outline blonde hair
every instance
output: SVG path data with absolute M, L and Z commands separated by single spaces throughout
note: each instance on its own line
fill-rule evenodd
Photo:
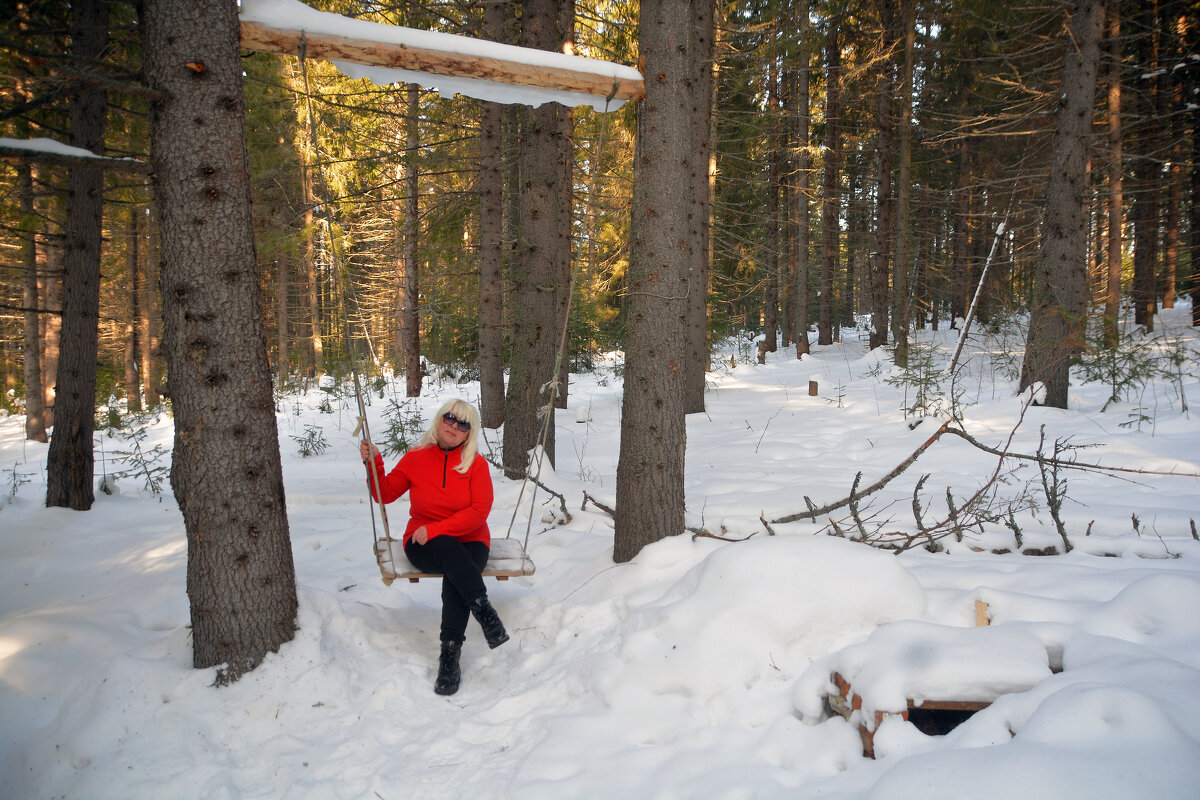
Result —
M 478 441 L 480 425 L 480 415 L 476 408 L 465 400 L 455 398 L 444 403 L 436 413 L 430 427 L 422 436 L 418 442 L 418 446 L 437 445 L 437 428 L 446 412 L 452 414 L 460 420 L 469 422 L 471 426 L 466 441 L 460 446 L 461 462 L 454 470 L 464 475 L 471 467 L 478 452 Z

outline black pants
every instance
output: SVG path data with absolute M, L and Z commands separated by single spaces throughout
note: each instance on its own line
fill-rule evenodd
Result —
M 452 536 L 437 536 L 422 545 L 410 539 L 404 546 L 406 556 L 420 571 L 443 574 L 442 591 L 442 615 L 440 641 L 464 641 L 469 615 L 468 604 L 487 594 L 481 574 L 489 556 L 489 547 L 481 542 L 463 542 Z

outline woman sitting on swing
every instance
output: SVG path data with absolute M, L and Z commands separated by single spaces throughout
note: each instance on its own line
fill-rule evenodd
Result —
M 382 455 L 376 446 L 364 439 L 359 450 L 368 470 L 368 482 L 373 500 L 389 503 L 410 492 L 410 518 L 402 541 L 405 554 L 420 571 L 444 574 L 442 593 L 441 648 L 435 692 L 441 695 L 453 695 L 460 686 L 461 674 L 459 661 L 470 612 L 480 624 L 489 647 L 496 648 L 510 638 L 488 598 L 481 573 L 488 559 L 491 539 L 487 521 L 493 500 L 493 490 L 487 461 L 478 453 L 479 413 L 470 403 L 456 399 L 445 403 L 415 447 L 406 452 L 392 472 L 386 474 Z

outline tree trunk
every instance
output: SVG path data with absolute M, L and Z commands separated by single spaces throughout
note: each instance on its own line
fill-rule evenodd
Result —
M 818 345 L 829 345 L 833 343 L 833 298 L 834 278 L 839 260 L 840 222 L 840 139 L 839 130 L 841 67 L 840 19 L 831 20 L 826 49 L 827 84 L 826 91 L 826 127 L 821 221 L 822 257 L 819 291 Z
M 157 235 L 157 218 L 153 206 L 147 216 L 148 233 L 143 258 L 142 298 L 139 304 L 142 348 L 142 377 L 148 406 L 158 406 L 161 402 L 160 390 L 164 380 L 164 374 L 161 350 L 161 299 L 159 295 L 159 251 Z M 152 195 L 147 185 L 147 196 Z
M 479 282 L 480 304 L 478 328 L 478 361 L 480 376 L 480 403 L 481 425 L 494 430 L 504 423 L 503 311 L 503 106 L 497 103 L 481 102 L 481 117 L 480 169 L 478 181 L 480 212 L 480 277 Z M 489 0 L 484 7 L 484 35 L 493 41 L 505 42 L 505 3 Z
M 33 168 L 28 162 L 19 162 L 17 166 L 18 174 L 18 193 L 21 212 L 20 235 L 22 240 L 23 290 L 23 369 L 26 424 L 26 439 L 34 441 L 47 442 L 45 421 L 41 363 L 42 343 L 39 322 L 39 313 L 37 233 L 38 225 L 34 195 Z
M 420 397 L 422 382 L 420 355 L 419 301 L 418 246 L 420 231 L 419 206 L 419 180 L 417 162 L 417 149 L 419 145 L 419 85 L 409 83 L 406 88 L 405 111 L 406 145 L 404 166 L 405 208 L 399 267 L 397 294 L 398 316 L 397 349 L 406 377 L 406 397 Z
M 138 323 L 140 315 L 139 304 L 140 277 L 139 272 L 139 232 L 138 219 L 141 208 L 136 204 L 129 207 L 126 284 L 127 294 L 124 359 L 127 409 L 130 413 L 140 412 L 142 408 L 138 364 L 139 358 Z
M 881 38 L 882 59 L 877 80 L 878 169 L 876 187 L 876 217 L 874 254 L 871 267 L 872 322 L 869 343 L 871 349 L 886 345 L 889 325 L 889 286 L 891 274 L 892 208 L 892 164 L 894 153 L 894 125 L 892 107 L 895 90 L 895 41 L 896 15 L 895 0 L 879 0 L 882 33 Z
M 195 668 L 218 667 L 217 684 L 233 682 L 294 636 L 297 605 L 295 582 L 253 237 L 237 10 L 228 0 L 148 0 L 145 6 L 145 70 L 149 85 L 160 94 L 151 105 L 151 153 L 160 211 L 164 340 L 175 426 L 171 484 L 184 518 L 188 544 L 188 580 Z
M 710 348 L 708 338 L 708 295 L 711 272 L 711 197 L 714 171 L 711 164 L 713 156 L 712 135 L 715 82 L 713 78 L 715 43 L 715 0 L 698 0 L 692 22 L 692 45 L 695 55 L 695 84 L 691 109 L 691 131 L 695 140 L 686 163 L 691 181 L 688 195 L 691 217 L 690 235 L 693 241 L 689 302 L 689 316 L 687 341 L 688 353 L 685 371 L 684 404 L 685 414 L 704 412 L 705 408 L 705 383 L 710 364 Z
M 1107 263 L 1105 309 L 1103 321 L 1103 336 L 1105 346 L 1110 349 L 1117 347 L 1119 340 L 1120 307 L 1122 292 L 1123 233 L 1121 85 L 1122 76 L 1120 0 L 1108 0 L 1108 17 L 1107 30 L 1109 54 L 1107 96 L 1107 141 L 1109 151 L 1107 209 Z
M 47 245 L 39 250 L 39 327 L 42 342 L 41 357 L 41 368 L 44 400 L 43 411 L 46 428 L 50 429 L 54 426 L 57 391 L 57 376 L 61 345 L 63 281 L 63 249 L 47 241 Z M 46 238 L 47 233 L 44 226 L 42 235 Z
M 780 293 L 780 260 L 779 256 L 780 228 L 780 209 L 779 200 L 781 171 L 779 165 L 780 152 L 782 145 L 779 134 L 779 60 L 775 45 L 778 35 L 777 26 L 773 25 L 767 33 L 771 38 L 769 61 L 767 68 L 767 115 L 769 130 L 767 137 L 767 179 L 765 209 L 766 239 L 764 296 L 762 316 L 764 338 L 760 345 L 760 362 L 767 352 L 777 352 L 778 340 Z
M 47 459 L 47 506 L 88 510 L 94 501 L 93 475 L 94 469 L 93 440 L 95 404 L 103 198 L 103 170 L 79 166 L 68 172 L 63 286 L 62 351 L 59 360 L 55 423 Z M 104 91 L 94 85 L 80 85 L 70 97 L 70 145 L 103 155 L 108 100 Z M 72 6 L 71 37 L 73 55 L 81 60 L 100 59 L 108 44 L 108 4 L 102 0 L 83 0 Z
M 572 184 L 574 117 L 572 109 L 565 108 L 556 117 L 559 128 L 560 141 L 567 141 L 567 151 L 563 159 L 561 186 L 566 187 L 559 193 L 560 209 L 560 224 L 567 233 L 559 243 L 562 251 L 559 255 L 560 286 L 565 287 L 559 293 L 558 334 L 555 359 L 556 365 L 557 391 L 553 395 L 554 406 L 559 409 L 567 409 L 570 371 L 570 325 L 569 316 L 573 307 L 572 286 L 572 266 L 574 262 L 572 251 L 574 219 L 574 193 Z M 561 52 L 574 52 L 574 26 L 575 0 L 558 0 L 558 27 L 562 41 L 557 46 Z M 552 451 L 548 451 L 552 460 Z
M 1190 212 L 1190 245 L 1192 321 L 1192 327 L 1200 327 L 1200 120 L 1196 120 L 1197 114 L 1193 109 L 1192 116 L 1192 154 Z M 1191 85 L 1193 92 L 1200 91 L 1200 66 L 1193 62 L 1191 69 Z
M 912 303 L 910 279 L 910 225 L 912 138 L 912 100 L 915 63 L 916 14 L 916 0 L 901 0 L 901 19 L 904 31 L 904 56 L 900 89 L 899 153 L 895 242 L 895 258 L 893 264 L 891 319 L 895 364 L 902 368 L 908 366 L 910 313 Z
M 1070 360 L 1083 346 L 1086 323 L 1087 283 L 1087 199 L 1089 188 L 1090 133 L 1099 59 L 1099 42 L 1103 16 L 1103 0 L 1079 0 L 1072 8 L 1059 104 L 1057 112 L 1041 244 L 1037 258 L 1034 299 L 1021 386 L 1022 391 L 1036 381 L 1045 385 L 1045 405 L 1059 408 L 1067 408 Z
M 967 295 L 970 289 L 970 237 L 972 194 L 971 158 L 969 140 L 964 135 L 959 146 L 958 172 L 954 194 L 955 208 L 951 276 L 949 280 L 951 328 L 956 329 L 959 319 L 965 319 L 968 303 Z
M 308 354 L 309 358 L 308 373 L 311 378 L 324 373 L 323 344 L 321 325 L 319 272 L 316 260 L 316 228 L 314 216 L 315 204 L 313 185 L 312 167 L 309 163 L 315 150 L 315 143 L 310 143 L 308 150 L 310 157 L 306 158 L 302 170 L 302 185 L 304 201 L 305 265 L 307 284 L 307 314 L 309 322 Z
M 288 284 L 289 253 L 285 248 L 279 252 L 277 260 L 276 299 L 276 325 L 278 361 L 276 367 L 277 385 L 282 389 L 286 384 L 289 372 L 289 363 Z
M 1153 77 L 1159 70 L 1157 23 L 1159 18 L 1157 0 L 1152 0 L 1141 7 L 1139 22 L 1145 25 L 1138 46 L 1138 93 L 1141 118 L 1135 139 L 1134 200 L 1131 214 L 1134 228 L 1134 263 L 1133 296 L 1136 324 L 1152 332 L 1157 308 L 1157 281 L 1158 239 L 1160 220 L 1159 140 L 1157 127 L 1160 123 L 1158 104 L 1158 79 Z
M 808 41 L 809 19 L 809 0 L 797 0 L 793 5 L 793 19 L 799 34 L 799 61 L 795 94 L 796 118 L 796 190 L 793 202 L 796 212 L 796 230 L 794 279 L 796 352 L 798 359 L 810 351 L 808 332 L 809 327 L 810 215 L 811 163 L 809 147 L 810 125 L 810 82 L 811 60 Z
M 520 165 L 520 219 L 512 262 L 513 294 L 513 336 L 509 383 L 506 394 L 503 457 L 505 474 L 512 479 L 524 476 L 530 451 L 536 446 L 545 425 L 544 451 L 552 464 L 554 460 L 554 405 L 544 389 L 556 375 L 556 360 L 561 334 L 561 311 L 569 284 L 564 279 L 570 268 L 570 220 L 566 212 L 571 191 L 571 110 L 557 103 L 547 103 L 535 109 L 522 108 L 519 113 L 521 124 L 517 158 Z M 560 24 L 564 2 L 573 6 L 573 0 L 525 0 L 521 42 L 523 46 L 558 51 L 566 39 Z M 547 418 L 538 416 L 543 408 Z
M 1164 309 L 1173 309 L 1175 304 L 1180 228 L 1180 212 L 1183 176 L 1182 171 L 1184 129 L 1181 117 L 1185 110 L 1181 81 L 1175 80 L 1172 87 L 1171 114 L 1167 123 L 1168 138 L 1171 143 L 1167 175 L 1167 210 L 1164 223 L 1163 260 L 1163 282 L 1162 301 Z
M 688 28 L 696 15 L 696 0 L 665 0 L 641 6 L 639 48 L 648 79 L 637 125 L 628 279 L 629 306 L 614 541 L 614 562 L 627 562 L 649 544 L 684 531 L 684 464 L 686 429 L 682 398 L 683 366 L 686 355 L 688 309 L 692 258 L 687 205 L 676 200 L 685 190 L 679 165 L 689 158 L 693 141 L 689 110 L 698 60 Z

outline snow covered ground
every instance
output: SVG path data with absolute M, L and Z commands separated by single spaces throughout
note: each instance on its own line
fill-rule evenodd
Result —
M 543 480 L 567 499 L 569 523 L 543 490 L 518 510 L 511 535 L 529 539 L 537 575 L 488 586 L 513 640 L 493 652 L 472 625 L 465 648 L 463 689 L 448 699 L 432 694 L 440 598 L 437 582 L 383 586 L 378 578 L 350 400 L 315 389 L 280 399 L 278 419 L 300 600 L 296 639 L 232 687 L 213 688 L 213 670 L 191 670 L 183 526 L 173 500 L 126 476 L 87 513 L 43 508 L 46 446 L 23 441 L 23 417 L 0 418 L 0 796 L 7 798 L 598 798 L 1194 798 L 1200 795 L 1200 549 L 1188 521 L 1200 515 L 1200 481 L 1194 477 L 1070 472 L 1062 516 L 1074 549 L 1066 555 L 1020 555 L 1011 529 L 999 520 L 942 540 L 942 553 L 916 548 L 899 556 L 817 532 L 827 522 L 762 523 L 845 497 L 858 471 L 866 488 L 906 459 L 946 418 L 904 413 L 919 399 L 933 412 L 945 398 L 894 385 L 895 369 L 848 329 L 841 343 L 799 360 L 788 350 L 755 364 L 752 342 L 733 343 L 716 360 L 704 413 L 688 417 L 687 524 L 742 543 L 684 534 L 649 547 L 631 564 L 612 564 L 612 520 L 582 497 L 614 502 L 622 383 L 612 362 L 571 380 L 569 409 L 557 415 L 558 464 Z M 1161 472 L 1200 474 L 1200 424 L 1182 402 L 1200 403 L 1196 376 L 1157 380 L 1105 409 L 1106 386 L 1073 386 L 1070 411 L 1029 407 L 1012 392 L 1021 343 L 979 333 L 957 384 L 967 431 L 990 446 L 1008 448 L 1028 455 L 1064 440 L 1077 460 Z M 914 532 L 913 489 L 927 473 L 919 503 L 926 523 L 945 516 L 947 486 L 958 505 L 990 477 L 997 459 L 947 435 L 860 511 L 872 531 Z M 907 698 L 998 697 L 996 702 L 944 736 L 927 736 L 908 723 L 888 719 L 876 734 L 877 761 L 863 758 L 858 730 L 840 717 L 826 718 L 822 701 L 833 668 L 853 676 L 868 709 L 894 709 Z M 1063 547 L 1042 498 L 1038 509 L 1013 514 L 1025 548 Z M 521 486 L 494 473 L 493 536 L 506 535 Z M 1185 306 L 1159 317 L 1168 339 L 1200 355 Z M 432 383 L 418 405 L 425 419 L 448 396 L 478 397 L 476 384 Z M 1041 485 L 1036 465 L 1026 462 L 998 488 L 1002 499 Z M 142 452 L 171 445 L 171 420 L 151 422 Z M 944 365 L 955 344 L 945 330 L 919 340 Z M 107 471 L 118 471 L 128 439 L 104 436 Z M 330 448 L 302 459 L 297 441 L 317 429 Z M 390 389 L 370 406 L 372 429 L 381 432 Z M 993 625 L 974 629 L 974 601 L 988 602 Z M 403 500 L 390 509 L 394 526 L 403 524 Z M 850 532 L 846 509 L 830 514 Z

